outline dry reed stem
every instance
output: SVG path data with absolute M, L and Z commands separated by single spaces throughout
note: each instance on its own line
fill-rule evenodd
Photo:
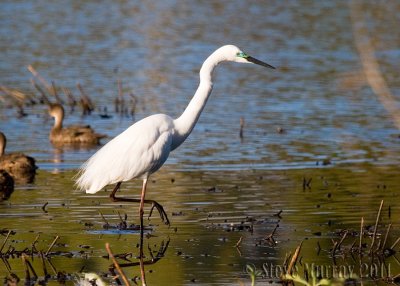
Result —
M 32 65 L 29 65 L 27 68 L 35 77 L 39 79 L 39 80 L 45 87 L 49 92 L 49 93 L 54 95 L 53 92 L 52 86 L 34 69 Z
M 335 240 L 334 246 L 332 250 L 332 256 L 334 256 L 337 249 L 340 249 L 340 247 L 346 237 L 348 233 L 348 231 L 346 230 L 341 238 L 339 242 L 336 242 Z
M 384 202 L 382 199 L 380 206 L 377 216 L 375 224 L 374 231 L 371 244 L 370 248 L 370 252 L 372 251 L 375 243 L 377 231 L 379 220 L 381 215 L 381 211 L 383 206 L 383 202 Z
M 10 96 L 15 100 L 20 103 L 24 103 L 24 102 L 27 97 L 24 93 L 18 90 L 5 87 L 6 86 L 0 86 L 0 88 L 6 95 Z
M 0 249 L 0 255 L 2 251 L 11 233 L 11 230 L 9 230 L 3 243 Z
M 362 243 L 363 231 L 364 219 L 362 216 L 361 221 L 360 234 L 359 249 L 359 253 L 361 256 L 362 250 L 361 252 L 362 247 Z
M 241 236 L 237 242 L 235 246 L 237 248 L 239 248 L 242 242 L 243 237 Z
M 31 79 L 31 83 L 34 87 L 40 94 L 41 96 L 43 101 L 48 105 L 50 105 L 50 103 L 51 103 L 46 94 L 40 86 L 36 83 L 34 79 Z
M 386 245 L 387 240 L 389 233 L 389 232 L 391 228 L 392 224 L 389 224 L 387 230 L 386 234 L 385 235 L 384 241 L 382 246 L 382 250 L 384 250 Z
M 303 241 L 302 240 L 296 249 L 294 254 L 293 255 L 289 264 L 289 266 L 287 270 L 287 274 L 291 274 L 292 269 L 296 263 L 302 246 Z
M 30 277 L 30 273 L 31 271 L 36 280 L 38 277 L 34 269 L 28 259 L 28 256 L 26 254 L 22 254 L 22 259 L 24 263 L 26 272 L 28 279 L 29 281 Z
M 45 254 L 46 257 L 49 253 L 51 249 L 52 249 L 56 242 L 59 238 L 59 236 L 57 235 L 49 247 Z
M 125 275 L 120 266 L 116 260 L 110 248 L 109 243 L 108 244 L 107 242 L 105 246 L 107 251 L 109 255 L 109 256 L 113 262 L 114 265 L 118 272 L 125 284 L 125 285 L 130 286 L 130 284 L 128 280 Z
M 395 247 L 400 241 L 400 236 L 393 244 L 393 245 L 389 248 L 393 250 Z

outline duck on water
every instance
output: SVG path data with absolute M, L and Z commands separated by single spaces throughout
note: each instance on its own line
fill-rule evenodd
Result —
M 96 145 L 100 144 L 100 139 L 106 137 L 106 135 L 96 133 L 89 125 L 74 125 L 66 127 L 63 127 L 64 113 L 64 107 L 60 104 L 56 103 L 54 104 L 50 104 L 48 111 L 50 116 L 54 117 L 55 121 L 49 135 L 50 142 L 56 145 Z
M 5 152 L 7 141 L 6 137 L 4 133 L 0 132 L 0 170 L 3 170 L 9 174 L 16 182 L 23 183 L 33 183 L 36 173 L 37 166 L 36 165 L 35 159 L 20 152 L 5 154 Z

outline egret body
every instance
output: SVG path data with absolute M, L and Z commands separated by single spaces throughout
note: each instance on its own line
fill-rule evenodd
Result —
M 182 144 L 192 131 L 211 93 L 213 84 L 212 79 L 213 71 L 218 64 L 225 61 L 229 61 L 241 63 L 253 63 L 270 68 L 275 68 L 270 65 L 254 58 L 241 51 L 237 46 L 227 45 L 218 49 L 207 58 L 200 69 L 200 83 L 192 99 L 182 114 L 176 120 L 165 114 L 156 114 L 143 119 L 135 123 L 123 132 L 110 141 L 82 165 L 76 182 L 78 187 L 92 194 L 98 192 L 105 186 L 111 184 L 117 184 L 110 196 L 113 201 L 123 201 L 140 202 L 139 212 L 141 224 L 141 228 L 143 232 L 143 209 L 144 203 L 150 203 L 156 207 L 165 223 L 169 224 L 168 218 L 162 206 L 152 200 L 145 200 L 146 187 L 149 176 L 160 168 L 167 159 L 170 153 Z M 143 182 L 140 200 L 117 198 L 115 195 L 122 182 L 128 181 L 135 178 L 142 178 Z

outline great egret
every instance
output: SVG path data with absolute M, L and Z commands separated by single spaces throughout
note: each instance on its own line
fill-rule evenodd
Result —
M 113 201 L 127 201 L 140 203 L 139 212 L 141 228 L 143 232 L 143 211 L 144 203 L 152 204 L 159 212 L 162 220 L 169 225 L 168 217 L 162 206 L 153 200 L 145 200 L 146 188 L 149 176 L 160 168 L 168 158 L 169 154 L 184 142 L 194 127 L 212 91 L 212 75 L 215 68 L 220 62 L 229 61 L 243 63 L 252 63 L 271 68 L 275 67 L 250 56 L 234 45 L 225 45 L 213 52 L 204 62 L 200 70 L 200 82 L 198 88 L 189 104 L 180 117 L 174 119 L 167 115 L 163 114 L 152 115 L 137 122 L 110 141 L 81 166 L 76 183 L 79 188 L 91 194 L 99 192 L 104 186 L 117 183 L 110 196 Z M 140 200 L 134 199 L 117 198 L 115 195 L 123 182 L 141 177 L 143 181 Z
M 35 159 L 31 157 L 19 152 L 7 154 L 5 154 L 5 150 L 7 141 L 6 137 L 4 133 L 0 132 L 0 170 L 4 170 L 8 173 L 13 177 L 14 181 L 24 183 L 32 183 L 36 174 L 36 169 L 38 168 L 35 163 Z
M 51 105 L 50 103 L 48 111 L 51 116 L 55 118 L 55 122 L 53 127 L 49 135 L 49 138 L 52 143 L 56 145 L 96 145 L 100 143 L 100 139 L 106 137 L 105 135 L 95 133 L 95 131 L 88 125 L 84 126 L 78 125 L 69 126 L 64 128 L 63 126 L 64 112 L 64 107 L 60 104 L 56 103 Z

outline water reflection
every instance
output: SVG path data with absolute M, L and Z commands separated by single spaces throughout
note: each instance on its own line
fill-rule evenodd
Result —
M 14 180 L 10 174 L 3 170 L 0 170 L 0 203 L 1 201 L 9 199 L 14 190 Z
M 157 199 L 168 214 L 172 225 L 168 229 L 156 215 L 145 221 L 146 228 L 142 242 L 145 256 L 143 264 L 148 285 L 159 285 L 160 281 L 169 281 L 174 285 L 195 281 L 207 284 L 212 283 L 231 285 L 237 280 L 248 281 L 244 271 L 246 264 L 253 264 L 260 270 L 264 263 L 282 264 L 286 253 L 296 248 L 299 241 L 304 240 L 302 250 L 303 262 L 325 265 L 332 263 L 328 252 L 332 247 L 332 239 L 340 241 L 342 229 L 359 230 L 361 216 L 365 221 L 365 225 L 374 223 L 380 199 L 385 200 L 379 232 L 383 238 L 389 222 L 393 225 L 386 245 L 393 245 L 399 233 L 399 213 L 394 198 L 398 197 L 397 167 L 367 165 L 349 165 L 349 169 L 332 168 L 271 171 L 257 170 L 242 172 L 186 172 L 163 168 L 149 183 L 148 197 Z M 120 264 L 131 263 L 125 273 L 129 279 L 140 276 L 140 236 L 138 225 L 137 207 L 128 202 L 114 203 L 109 200 L 110 190 L 91 195 L 75 191 L 71 179 L 75 172 L 61 172 L 55 175 L 40 170 L 34 187 L 17 187 L 10 199 L 0 204 L 0 228 L 16 231 L 3 247 L 2 254 L 13 248 L 18 251 L 29 249 L 36 236 L 41 235 L 34 247 L 45 254 L 56 235 L 61 236 L 51 250 L 51 261 L 57 272 L 51 272 L 51 265 L 46 265 L 55 282 L 58 272 L 66 273 L 68 278 L 75 273 L 96 273 L 109 282 L 112 278 L 108 271 L 111 261 L 105 258 L 105 243 L 109 243 Z M 9 259 L 12 271 L 21 278 L 25 276 L 24 265 L 19 258 Z M 140 196 L 140 182 L 127 182 L 123 192 L 130 191 L 123 195 Z M 118 227 L 123 221 L 125 225 L 137 227 L 127 230 L 104 228 L 105 224 Z M 341 250 L 346 251 L 356 238 L 348 234 Z M 39 277 L 43 276 L 40 259 L 31 262 Z M 387 258 L 395 274 L 398 270 L 394 257 Z M 4 263 L 0 267 L 1 273 L 9 273 Z M 272 232 L 275 243 L 265 240 Z M 144 261 L 156 259 L 158 263 L 151 265 Z M 145 211 L 147 216 L 151 210 L 149 206 Z M 239 250 L 235 247 L 240 239 Z M 42 206 L 48 201 L 44 211 Z
M 90 258 L 90 245 L 81 245 L 82 250 L 78 252 L 74 251 L 53 251 L 58 237 L 56 237 L 46 251 L 37 250 L 40 234 L 33 241 L 31 247 L 26 247 L 20 251 L 15 248 L 18 246 L 11 243 L 7 250 L 2 251 L 10 236 L 16 234 L 9 231 L 0 250 L 0 256 L 3 263 L 9 274 L 4 278 L 7 285 L 19 285 L 22 280 L 25 285 L 39 283 L 42 285 L 52 285 L 55 281 L 59 284 L 64 284 L 68 282 L 73 282 L 78 285 L 108 285 L 111 283 L 118 285 L 130 285 L 129 280 L 137 284 L 140 280 L 142 285 L 146 285 L 146 278 L 145 273 L 151 275 L 152 271 L 146 271 L 146 267 L 153 265 L 163 258 L 168 248 L 170 242 L 169 238 L 160 242 L 158 249 L 154 249 L 157 245 L 152 246 L 151 236 L 147 232 L 146 237 L 140 236 L 138 244 L 139 246 L 139 253 L 145 253 L 142 257 L 140 255 L 134 256 L 132 252 L 126 253 L 112 253 L 108 242 L 106 243 L 107 255 L 103 255 L 102 259 L 110 264 L 104 268 L 104 263 L 96 268 L 96 272 L 87 272 L 85 266 L 93 262 L 84 263 L 81 269 L 74 268 L 72 273 L 70 267 L 65 267 L 65 258 L 78 260 Z M 124 272 L 132 273 L 138 271 L 140 275 L 128 279 Z M 24 268 L 25 272 L 23 276 L 15 270 L 20 268 Z M 59 247 L 68 246 L 60 242 Z M 142 249 L 145 245 L 146 249 Z

